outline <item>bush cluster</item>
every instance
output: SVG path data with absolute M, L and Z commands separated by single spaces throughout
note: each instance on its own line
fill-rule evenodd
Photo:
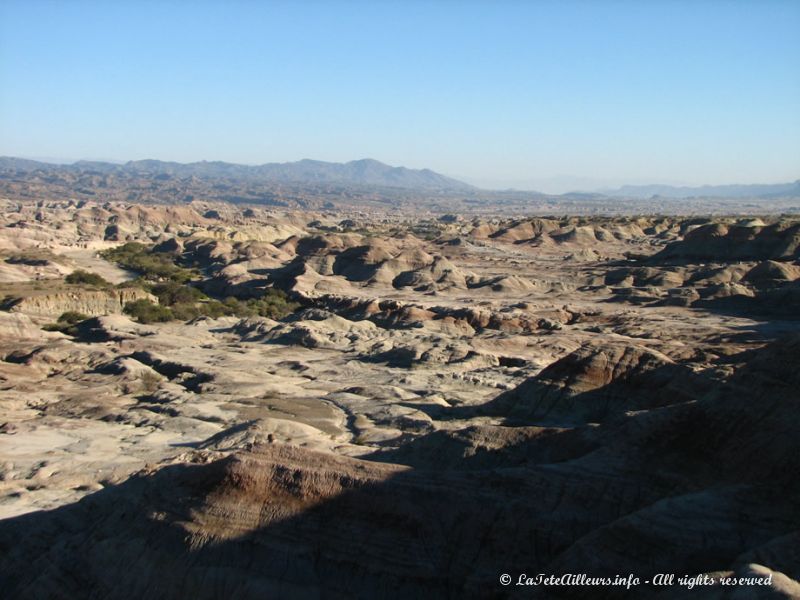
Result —
M 66 276 L 65 282 L 69 284 L 84 285 L 99 287 L 109 287 L 110 283 L 101 276 L 97 274 L 84 270 L 78 269 Z
M 250 317 L 257 316 L 280 319 L 295 311 L 299 305 L 289 300 L 285 293 L 279 290 L 269 290 L 263 297 L 245 300 L 230 297 L 222 301 L 210 299 L 197 289 L 186 286 L 173 287 L 165 283 L 165 287 L 153 286 L 152 291 L 159 299 L 160 305 L 143 299 L 128 303 L 124 306 L 124 312 L 142 323 L 163 322 L 173 320 L 188 320 L 202 316 L 217 318 L 224 316 Z
M 141 287 L 157 297 L 157 304 L 145 299 L 127 303 L 123 311 L 141 323 L 153 323 L 174 320 L 188 320 L 201 316 L 216 318 L 223 316 L 235 316 L 239 317 L 262 316 L 276 319 L 283 318 L 298 308 L 297 304 L 289 300 L 285 293 L 279 290 L 269 290 L 260 298 L 241 300 L 231 297 L 222 301 L 210 298 L 200 290 L 188 283 L 198 275 L 196 271 L 178 265 L 178 254 L 165 252 L 155 252 L 146 245 L 136 242 L 130 242 L 102 252 L 103 258 L 138 273 L 140 277 L 124 285 Z
M 173 306 L 177 304 L 192 304 L 209 298 L 203 292 L 196 288 L 188 285 L 184 285 L 174 281 L 169 281 L 148 286 L 148 291 L 158 298 L 160 304 L 168 306 Z
M 46 324 L 42 328 L 47 331 L 58 331 L 70 335 L 75 335 L 77 331 L 75 326 L 79 323 L 89 318 L 87 315 L 74 311 L 68 311 L 61 314 L 58 318 L 56 323 Z
M 167 322 L 174 319 L 173 313 L 170 308 L 156 304 L 146 299 L 140 299 L 135 301 L 126 303 L 123 310 L 127 314 L 141 323 Z
M 85 320 L 90 317 L 80 312 L 72 311 L 68 311 L 63 313 L 58 317 L 57 322 L 60 323 L 66 323 L 72 325 Z
M 184 268 L 176 264 L 178 256 L 173 253 L 154 252 L 149 247 L 137 242 L 129 242 L 120 246 L 108 249 L 100 253 L 103 258 L 125 268 L 140 274 L 142 278 L 148 281 L 173 281 L 179 283 L 184 283 L 194 278 L 196 274 L 193 270 Z

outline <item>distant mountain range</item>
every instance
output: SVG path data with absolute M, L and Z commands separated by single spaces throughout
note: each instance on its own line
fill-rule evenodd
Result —
M 148 180 L 167 185 L 172 180 L 199 180 L 211 185 L 223 182 L 239 185 L 273 186 L 283 184 L 319 186 L 359 187 L 366 191 L 370 188 L 394 189 L 401 193 L 417 191 L 473 194 L 544 195 L 533 191 L 511 190 L 490 192 L 428 169 L 419 170 L 391 166 L 372 159 L 364 159 L 341 163 L 328 162 L 306 159 L 294 162 L 247 165 L 217 161 L 183 163 L 153 160 L 141 160 L 122 163 L 82 160 L 67 165 L 13 157 L 0 157 L 0 178 L 21 178 L 31 180 L 62 178 L 67 184 L 86 175 L 102 175 L 121 181 Z M 711 198 L 726 199 L 771 199 L 800 197 L 800 179 L 791 183 L 702 186 L 697 187 L 662 185 L 625 185 L 620 188 L 562 194 L 562 198 L 583 200 L 609 198 L 649 199 L 655 197 L 671 199 Z
M 275 182 L 372 186 L 427 190 L 472 190 L 473 186 L 427 169 L 418 170 L 401 167 L 393 167 L 372 159 L 357 160 L 344 163 L 336 163 L 312 160 L 283 163 L 271 163 L 253 166 L 216 161 L 187 163 L 167 162 L 156 160 L 140 160 L 119 164 L 107 162 L 81 161 L 66 165 L 49 163 L 10 157 L 0 157 L 0 172 L 68 171 L 79 172 L 94 172 L 104 174 L 121 174 L 139 177 L 164 177 L 217 179 L 222 178 L 258 182 Z
M 696 197 L 701 198 L 763 198 L 800 197 L 800 179 L 791 183 L 769 184 L 727 185 L 690 187 L 686 186 L 682 187 L 663 185 L 626 185 L 614 190 L 602 190 L 603 195 L 613 197 L 642 198 L 656 197 L 683 199 Z

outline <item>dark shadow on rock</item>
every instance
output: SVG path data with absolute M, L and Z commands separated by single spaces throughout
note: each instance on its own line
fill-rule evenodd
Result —
M 595 426 L 570 429 L 550 428 L 531 426 L 512 427 L 499 425 L 472 425 L 458 430 L 441 430 L 417 437 L 395 448 L 375 452 L 363 457 L 368 460 L 405 465 L 420 469 L 465 471 L 552 464 L 575 459 L 599 448 Z
M 558 427 L 572 427 L 615 419 L 630 411 L 648 410 L 698 399 L 719 383 L 702 373 L 693 371 L 690 367 L 672 362 L 666 357 L 646 347 L 630 345 L 602 346 L 587 344 L 551 364 L 539 373 L 482 405 L 447 408 L 437 406 L 420 408 L 434 419 L 465 419 L 480 416 L 503 417 L 507 425 L 532 425 Z

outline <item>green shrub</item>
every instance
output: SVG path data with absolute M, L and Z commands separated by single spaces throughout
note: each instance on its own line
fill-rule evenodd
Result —
M 266 317 L 274 319 L 280 319 L 287 316 L 299 308 L 299 304 L 290 300 L 283 291 L 275 289 L 269 289 L 265 295 L 259 298 L 249 300 L 248 304 L 251 309 L 255 311 L 258 316 Z
M 202 315 L 212 318 L 218 318 L 224 316 L 228 316 L 236 314 L 232 310 L 223 303 L 217 300 L 210 300 L 210 301 L 202 303 L 199 306 Z
M 101 255 L 111 254 L 112 255 L 136 255 L 146 253 L 148 249 L 147 245 L 137 242 L 128 242 L 123 245 L 108 249 L 102 252 Z
M 71 325 L 85 320 L 90 317 L 86 315 L 75 311 L 68 311 L 63 313 L 58 317 L 57 322 L 60 323 L 65 323 Z
M 103 258 L 122 267 L 139 273 L 143 279 L 154 281 L 161 281 L 170 280 L 180 283 L 184 283 L 195 277 L 195 272 L 177 265 L 178 256 L 173 253 L 156 253 L 146 246 L 137 242 L 129 242 L 120 246 L 106 250 L 100 253 Z
M 178 304 L 184 304 L 195 303 L 208 297 L 197 288 L 180 284 L 174 281 L 168 281 L 163 283 L 159 283 L 151 286 L 149 291 L 158 297 L 160 304 L 168 306 L 172 306 Z
M 136 278 L 129 280 L 121 282 L 115 286 L 117 289 L 121 289 L 138 288 L 150 292 L 153 284 L 150 282 L 140 277 L 136 277 Z
M 148 300 L 144 299 L 140 299 L 135 301 L 126 303 L 123 312 L 127 314 L 141 323 L 147 323 L 164 322 L 173 320 L 174 316 L 170 308 L 155 304 Z
M 107 287 L 111 284 L 101 276 L 85 270 L 79 269 L 66 276 L 65 281 L 69 284 L 73 284 L 88 285 L 98 287 Z
M 174 318 L 178 320 L 187 321 L 195 318 L 201 315 L 201 310 L 194 303 L 179 303 L 170 307 Z
M 282 290 L 268 289 L 262 297 L 243 300 L 229 297 L 222 301 L 209 298 L 197 288 L 174 281 L 166 281 L 158 283 L 143 283 L 142 287 L 155 295 L 159 300 L 159 305 L 143 299 L 126 304 L 124 312 L 142 323 L 166 322 L 173 319 L 186 321 L 202 316 L 217 318 L 224 316 L 250 317 L 261 316 L 276 319 L 284 318 L 296 310 L 300 305 L 290 300 Z
M 55 331 L 64 333 L 73 336 L 77 334 L 76 324 L 90 318 L 89 316 L 75 311 L 68 311 L 61 314 L 58 318 L 56 323 L 47 324 L 41 327 L 46 331 Z
M 245 300 L 241 300 L 231 297 L 226 298 L 222 304 L 226 314 L 244 318 L 245 317 L 261 316 L 276 319 L 284 318 L 296 310 L 300 306 L 295 302 L 290 301 L 287 296 L 283 291 L 275 289 L 268 289 L 262 297 Z

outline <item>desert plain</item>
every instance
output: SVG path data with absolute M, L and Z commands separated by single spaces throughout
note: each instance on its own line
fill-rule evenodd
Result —
M 525 589 L 499 584 L 501 573 L 637 574 L 643 581 L 661 573 L 772 577 L 768 588 L 707 586 L 702 598 L 799 597 L 800 586 L 800 218 L 784 214 L 517 216 L 353 208 L 347 210 L 301 209 L 196 201 L 178 204 L 20 199 L 0 202 L 0 584 L 15 598 L 163 598 L 598 597 L 595 589 L 576 587 Z M 603 597 L 689 597 L 691 590 L 643 585 L 633 590 L 605 587 Z

